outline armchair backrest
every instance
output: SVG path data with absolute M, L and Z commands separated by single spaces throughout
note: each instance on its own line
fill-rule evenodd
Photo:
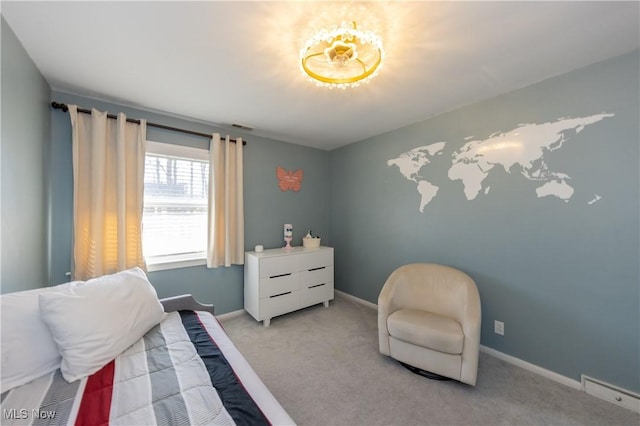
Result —
M 385 284 L 382 291 L 390 300 L 389 314 L 400 308 L 425 310 L 456 319 L 459 323 L 464 325 L 470 315 L 475 318 L 479 313 L 479 294 L 475 283 L 467 274 L 454 268 L 442 265 L 426 263 L 415 263 L 401 266 L 390 275 Z

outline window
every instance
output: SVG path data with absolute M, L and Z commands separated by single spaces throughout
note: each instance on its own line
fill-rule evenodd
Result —
M 207 226 L 209 163 L 207 150 L 148 141 L 145 159 L 143 225 L 143 251 L 149 270 L 155 270 L 206 264 Z

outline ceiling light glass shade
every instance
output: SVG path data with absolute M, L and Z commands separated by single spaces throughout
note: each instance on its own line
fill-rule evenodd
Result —
M 354 87 L 366 82 L 376 76 L 382 64 L 384 52 L 380 37 L 373 32 L 357 30 L 355 21 L 349 24 L 343 22 L 341 26 L 330 30 L 321 30 L 305 43 L 300 52 L 301 64 L 302 71 L 313 81 L 318 85 L 331 88 L 340 87 L 338 88 Z

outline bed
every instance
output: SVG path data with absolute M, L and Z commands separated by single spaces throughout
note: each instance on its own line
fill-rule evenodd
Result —
M 290 417 L 239 352 L 213 314 L 213 306 L 198 304 L 190 295 L 158 300 L 143 271 L 136 268 L 105 277 L 48 288 L 2 295 L 2 363 L 1 424 L 145 425 L 150 424 L 174 425 L 209 424 L 230 425 L 295 424 Z

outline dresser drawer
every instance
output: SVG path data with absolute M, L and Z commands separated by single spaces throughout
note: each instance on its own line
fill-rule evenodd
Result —
M 313 285 L 327 283 L 333 281 L 333 267 L 322 266 L 324 267 L 315 268 L 310 270 L 305 270 L 301 272 L 301 286 L 305 288 Z
M 322 284 L 306 287 L 300 290 L 300 302 L 302 307 L 310 306 L 316 304 L 331 300 L 334 298 L 334 293 L 333 282 L 332 282 Z
M 305 253 L 298 255 L 298 262 L 299 270 L 303 271 L 325 266 L 333 266 L 333 250 L 323 250 L 315 252 Z
M 265 298 L 260 300 L 260 309 L 262 318 L 269 318 L 286 313 L 294 311 L 300 308 L 300 291 L 294 291 Z
M 311 249 L 300 247 L 294 247 L 287 249 L 281 248 L 269 249 L 258 252 L 245 252 L 244 281 L 244 307 L 247 312 L 258 321 L 263 321 L 264 326 L 268 327 L 272 318 L 305 307 L 321 303 L 328 307 L 330 302 L 334 297 L 333 278 L 334 270 L 334 250 L 330 247 L 322 247 Z
M 259 293 L 259 298 L 264 298 L 279 294 L 297 290 L 300 288 L 300 274 L 296 272 L 297 273 L 288 273 L 286 274 L 260 278 Z
M 259 269 L 259 278 L 270 277 L 298 271 L 297 255 L 293 256 L 282 256 L 266 258 L 260 260 Z

